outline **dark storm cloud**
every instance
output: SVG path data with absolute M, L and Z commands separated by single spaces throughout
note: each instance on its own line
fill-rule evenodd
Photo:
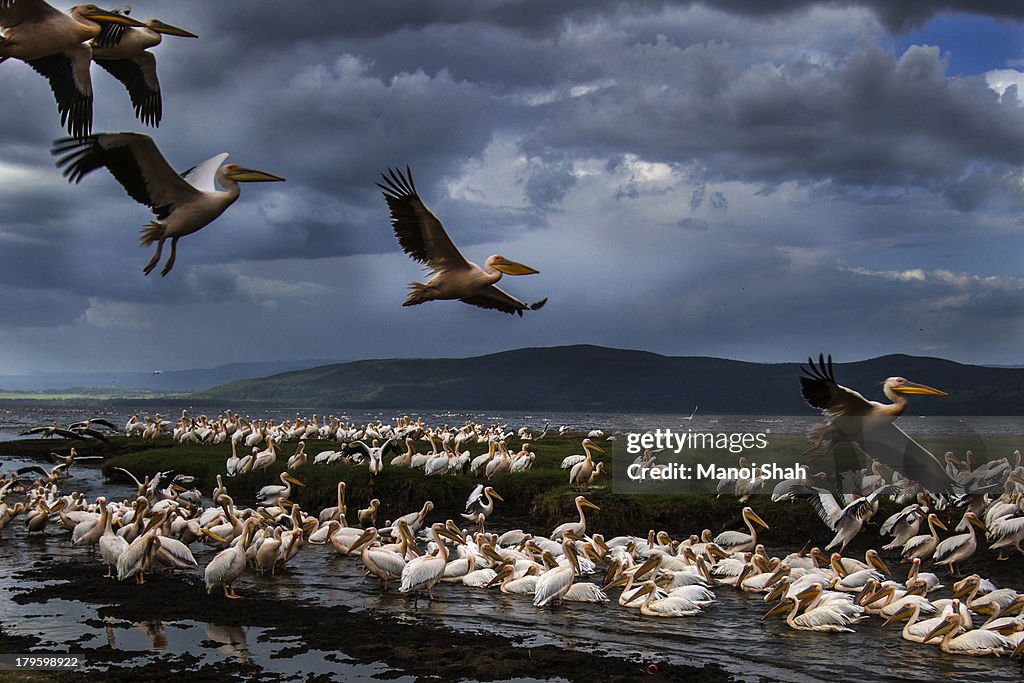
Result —
M 47 84 L 23 64 L 0 65 L 9 110 L 0 121 L 0 283 L 6 299 L 23 301 L 0 329 L 23 331 L 0 365 L 86 357 L 158 367 L 196 366 L 191 349 L 201 349 L 207 364 L 247 358 L 457 355 L 527 345 L 586 342 L 769 359 L 792 352 L 800 329 L 805 343 L 839 349 L 849 357 L 942 346 L 961 356 L 1010 360 L 1000 341 L 1023 320 L 1015 281 L 983 279 L 993 266 L 985 237 L 1019 232 L 1024 121 L 1013 90 L 998 98 L 979 76 L 947 77 L 942 45 L 890 53 L 886 31 L 902 31 L 945 9 L 1013 18 L 1018 7 L 997 2 L 582 2 L 503 2 L 283 3 L 251 2 L 153 2 L 135 8 L 134 17 L 155 16 L 199 33 L 197 42 L 167 38 L 157 50 L 165 105 L 164 123 L 150 132 L 173 167 L 183 169 L 226 150 L 237 163 L 285 175 L 285 184 L 245 185 L 239 202 L 214 224 L 180 241 L 177 267 L 166 279 L 140 274 L 153 249 L 138 248 L 138 229 L 151 218 L 104 170 L 69 188 L 54 167 L 48 146 L 61 132 Z M 497 251 L 540 268 L 541 275 L 507 280 L 508 290 L 530 301 L 552 296 L 544 312 L 519 320 L 444 302 L 402 309 L 406 283 L 424 274 L 397 246 L 378 187 L 379 173 L 409 164 L 425 202 L 447 226 L 467 257 L 478 262 Z M 96 130 L 139 130 L 122 87 L 96 69 Z M 938 251 L 955 254 L 955 276 L 938 276 Z M 66 338 L 43 333 L 54 325 L 74 329 Z M 594 272 L 593 263 L 609 264 L 611 274 Z M 897 275 L 918 269 L 923 281 Z

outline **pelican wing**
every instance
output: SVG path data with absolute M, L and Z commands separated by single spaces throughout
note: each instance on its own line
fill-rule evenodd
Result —
M 14 26 L 26 22 L 38 21 L 48 16 L 61 15 L 59 11 L 42 0 L 0 0 L 0 26 Z
M 88 136 L 82 142 L 68 137 L 56 141 L 50 153 L 61 156 L 56 165 L 63 169 L 63 174 L 70 182 L 79 183 L 84 176 L 104 165 L 133 199 L 151 208 L 158 219 L 166 218 L 178 204 L 194 199 L 200 191 L 173 170 L 150 137 L 140 133 L 106 133 Z
M 119 24 L 111 22 L 103 22 L 101 25 L 100 33 L 92 42 L 96 47 L 103 48 L 113 48 L 119 46 L 129 26 L 124 24 Z M 113 12 L 122 13 L 119 9 Z
M 83 140 L 91 132 L 93 112 L 93 100 L 89 65 L 91 61 L 91 50 L 86 46 L 79 46 L 68 52 L 50 55 L 36 59 L 25 61 L 29 66 L 48 80 L 56 101 L 61 123 L 75 139 Z
M 390 169 L 388 175 L 381 174 L 386 184 L 376 183 L 382 190 L 390 210 L 392 226 L 403 250 L 416 261 L 425 265 L 433 272 L 468 269 L 469 263 L 449 237 L 443 225 L 423 203 L 414 186 L 411 171 L 408 166 L 404 175 L 399 169 Z
M 221 153 L 183 172 L 180 176 L 193 187 L 200 191 L 212 191 L 216 189 L 215 184 L 215 180 L 216 174 L 221 165 L 225 162 L 229 155 L 226 153 Z
M 834 377 L 831 355 L 827 361 L 821 355 L 817 366 L 812 358 L 808 359 L 809 368 L 800 367 L 806 376 L 800 377 L 802 393 L 808 404 L 822 411 L 830 417 L 867 414 L 873 405 L 859 393 L 837 383 Z
M 483 498 L 484 484 L 481 483 L 476 486 L 467 499 L 465 507 L 465 511 L 469 511 L 472 506 Z
M 493 309 L 512 314 L 517 314 L 521 317 L 524 310 L 539 310 L 546 303 L 547 299 L 531 304 L 526 303 L 510 295 L 495 285 L 489 285 L 474 296 L 459 299 L 465 303 L 487 309 Z
M 956 482 L 949 477 L 941 463 L 926 449 L 909 436 L 890 420 L 886 419 L 869 420 L 864 426 L 855 444 L 867 455 L 895 471 L 916 482 L 933 494 L 945 493 L 950 494 L 957 492 Z
M 831 491 L 819 487 L 795 486 L 791 488 L 796 496 L 808 499 L 818 515 L 831 529 L 835 530 L 837 524 L 844 511 L 839 505 Z
M 162 116 L 162 102 L 159 81 L 157 76 L 155 55 L 147 51 L 143 51 L 129 59 L 94 59 L 96 63 L 123 84 L 127 89 L 137 118 L 146 125 L 159 126 Z

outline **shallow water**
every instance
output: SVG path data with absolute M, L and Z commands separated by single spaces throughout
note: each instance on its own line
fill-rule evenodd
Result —
M 722 587 L 717 588 L 718 602 L 702 616 L 688 619 L 657 619 L 611 604 L 568 604 L 552 608 L 534 609 L 529 598 L 444 583 L 435 588 L 436 602 L 414 601 L 393 591 L 382 594 L 375 582 L 365 579 L 358 559 L 341 557 L 328 547 L 307 544 L 285 572 L 276 576 L 247 573 L 237 587 L 243 592 L 256 588 L 267 597 L 310 599 L 324 606 L 335 605 L 439 621 L 461 632 L 482 631 L 524 637 L 527 644 L 551 644 L 563 648 L 623 655 L 637 654 L 646 663 L 720 664 L 742 680 L 831 681 L 842 680 L 915 681 L 946 680 L 988 682 L 1021 680 L 1021 664 L 1004 658 L 951 656 L 931 647 L 903 641 L 895 629 L 882 629 L 877 619 L 857 625 L 853 634 L 820 634 L 791 631 L 781 619 L 759 620 L 766 609 L 760 598 Z M 78 641 L 87 649 L 107 644 L 136 654 L 135 666 L 158 657 L 175 657 L 187 651 L 207 662 L 228 660 L 254 663 L 285 680 L 299 671 L 328 673 L 340 680 L 372 677 L 388 669 L 385 665 L 366 666 L 345 661 L 343 654 L 313 651 L 290 657 L 293 639 L 271 637 L 264 629 L 231 627 L 189 621 L 133 623 L 99 617 L 96 605 L 61 600 L 20 605 L 9 599 L 28 585 L 13 578 L 14 573 L 38 563 L 86 559 L 86 551 L 71 547 L 67 532 L 51 526 L 41 538 L 26 538 L 23 525 L 9 525 L 0 547 L 0 620 L 9 634 L 38 636 L 51 643 Z M 90 499 L 101 494 L 118 499 L 134 492 L 129 487 L 105 484 L 97 469 L 81 467 L 63 489 L 83 491 Z M 216 551 L 194 544 L 199 576 Z M 8 458 L 0 461 L 6 471 L 29 463 Z M 789 548 L 769 548 L 769 552 L 786 553 Z M 97 561 L 96 572 L 104 571 Z

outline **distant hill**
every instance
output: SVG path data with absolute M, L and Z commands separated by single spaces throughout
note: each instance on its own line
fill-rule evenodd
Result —
M 88 393 L 92 390 L 101 390 L 105 394 L 115 393 L 124 389 L 139 389 L 163 393 L 195 392 L 238 380 L 261 377 L 288 371 L 305 369 L 324 364 L 323 360 L 234 363 L 203 369 L 177 370 L 155 370 L 150 372 L 121 372 L 37 373 L 21 375 L 0 375 L 0 391 L 37 392 L 63 392 L 73 387 L 75 393 Z
M 582 345 L 547 348 L 529 348 L 463 359 L 407 359 L 355 361 L 228 383 L 193 395 L 197 399 L 271 402 L 353 408 L 466 409 L 603 412 L 689 413 L 698 404 L 702 413 L 770 414 L 813 414 L 799 392 L 799 364 L 762 364 L 705 357 L 672 357 L 646 352 Z M 883 400 L 879 386 L 887 376 L 900 375 L 950 392 L 948 398 L 912 397 L 909 414 L 954 415 L 1024 415 L 1024 369 L 971 366 L 936 358 L 892 355 L 834 366 L 838 382 L 861 391 L 868 399 Z

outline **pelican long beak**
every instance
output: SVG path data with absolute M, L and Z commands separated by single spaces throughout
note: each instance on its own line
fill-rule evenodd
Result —
M 1022 640 L 1020 644 L 1017 645 L 1013 651 L 1010 656 L 1011 658 L 1021 656 L 1024 652 L 1024 640 Z
M 289 482 L 296 485 L 304 487 L 306 485 L 297 479 L 288 474 L 285 474 L 284 479 Z
M 627 604 L 631 603 L 644 596 L 648 595 L 652 593 L 657 589 L 656 585 L 652 584 L 646 584 L 636 592 L 636 594 L 629 599 L 626 603 Z
M 878 555 L 872 554 L 869 558 L 870 564 L 877 568 L 887 576 L 891 576 L 891 572 L 887 566 Z
M 503 562 L 505 558 L 504 558 L 491 547 L 488 545 L 484 545 L 486 546 L 481 547 L 481 553 L 490 559 L 497 562 Z
M 649 572 L 657 568 L 660 563 L 660 558 L 654 556 L 639 566 L 637 568 L 633 573 L 634 579 L 638 580 Z
M 600 507 L 594 504 L 587 500 L 584 500 L 580 502 L 580 506 L 583 507 L 588 507 L 596 510 L 600 510 Z
M 916 395 L 925 395 L 945 397 L 949 395 L 947 392 L 924 385 L 911 382 L 899 386 L 893 387 L 893 391 L 901 394 Z
M 955 589 L 953 594 L 953 598 L 960 599 L 967 597 L 973 590 L 975 586 L 975 582 L 968 580 L 962 581 L 959 587 L 954 586 Z
M 774 585 L 780 581 L 785 576 L 789 575 L 790 569 L 788 566 L 782 565 L 769 577 L 765 584 L 766 588 Z
M 955 617 L 955 615 L 950 615 L 926 636 L 923 642 L 927 642 L 938 636 L 944 635 L 955 628 L 959 624 L 956 619 L 950 617 Z
M 628 582 L 628 577 L 624 576 L 619 577 L 605 584 L 603 589 L 607 591 L 608 590 L 615 587 L 625 586 Z
M 229 178 L 238 182 L 278 182 L 285 181 L 285 178 L 271 173 L 255 169 L 240 167 L 226 174 Z
M 595 450 L 601 453 L 605 453 L 606 452 L 603 448 L 596 444 L 591 442 L 587 444 L 590 449 Z
M 948 527 L 940 520 L 936 519 L 934 523 L 936 527 L 940 528 L 944 531 L 948 531 Z
M 985 524 L 981 520 L 976 517 L 968 517 L 968 521 L 976 527 L 985 532 L 987 532 L 987 528 Z
M 186 30 L 166 23 L 158 20 L 152 20 L 148 25 L 149 28 L 155 32 L 167 35 L 189 38 L 198 38 L 197 35 Z
M 506 577 L 511 575 L 513 571 L 509 565 L 506 565 L 499 569 L 494 578 L 485 585 L 485 587 L 490 588 L 500 584 Z
M 761 617 L 762 621 L 770 617 L 787 612 L 790 608 L 790 602 L 783 600 L 773 607 Z
M 796 598 L 802 602 L 815 598 L 822 592 L 822 587 L 818 584 L 813 584 L 796 594 Z
M 145 24 L 129 17 L 127 15 L 107 10 L 97 8 L 82 14 L 85 18 L 102 23 L 107 23 L 118 24 L 133 27 L 145 27 Z
M 752 510 L 748 511 L 750 512 L 745 513 L 744 517 L 761 526 L 765 529 L 769 529 L 769 525 L 765 522 Z
M 490 493 L 492 497 L 500 501 L 504 502 L 504 499 L 497 492 L 492 489 Z
M 374 538 L 375 534 L 373 533 L 364 532 L 350 547 L 349 550 L 350 553 L 359 548 L 367 544 Z
M 220 543 L 227 543 L 228 541 L 220 536 L 207 529 L 201 529 L 200 533 L 205 536 L 214 540 Z
M 781 583 L 775 587 L 764 597 L 764 602 L 770 602 L 773 600 L 781 598 L 785 593 L 788 587 L 786 583 Z
M 465 542 L 465 539 L 460 535 L 455 534 L 451 530 L 446 527 L 442 527 L 441 529 L 438 529 L 437 533 L 442 536 L 448 539 L 457 544 L 461 544 Z
M 512 261 L 503 257 L 494 264 L 494 268 L 507 275 L 526 275 L 539 273 L 540 271 L 524 264 Z
M 883 628 L 904 619 L 908 619 L 913 614 L 915 607 L 912 605 L 906 605 L 890 617 L 883 623 Z

